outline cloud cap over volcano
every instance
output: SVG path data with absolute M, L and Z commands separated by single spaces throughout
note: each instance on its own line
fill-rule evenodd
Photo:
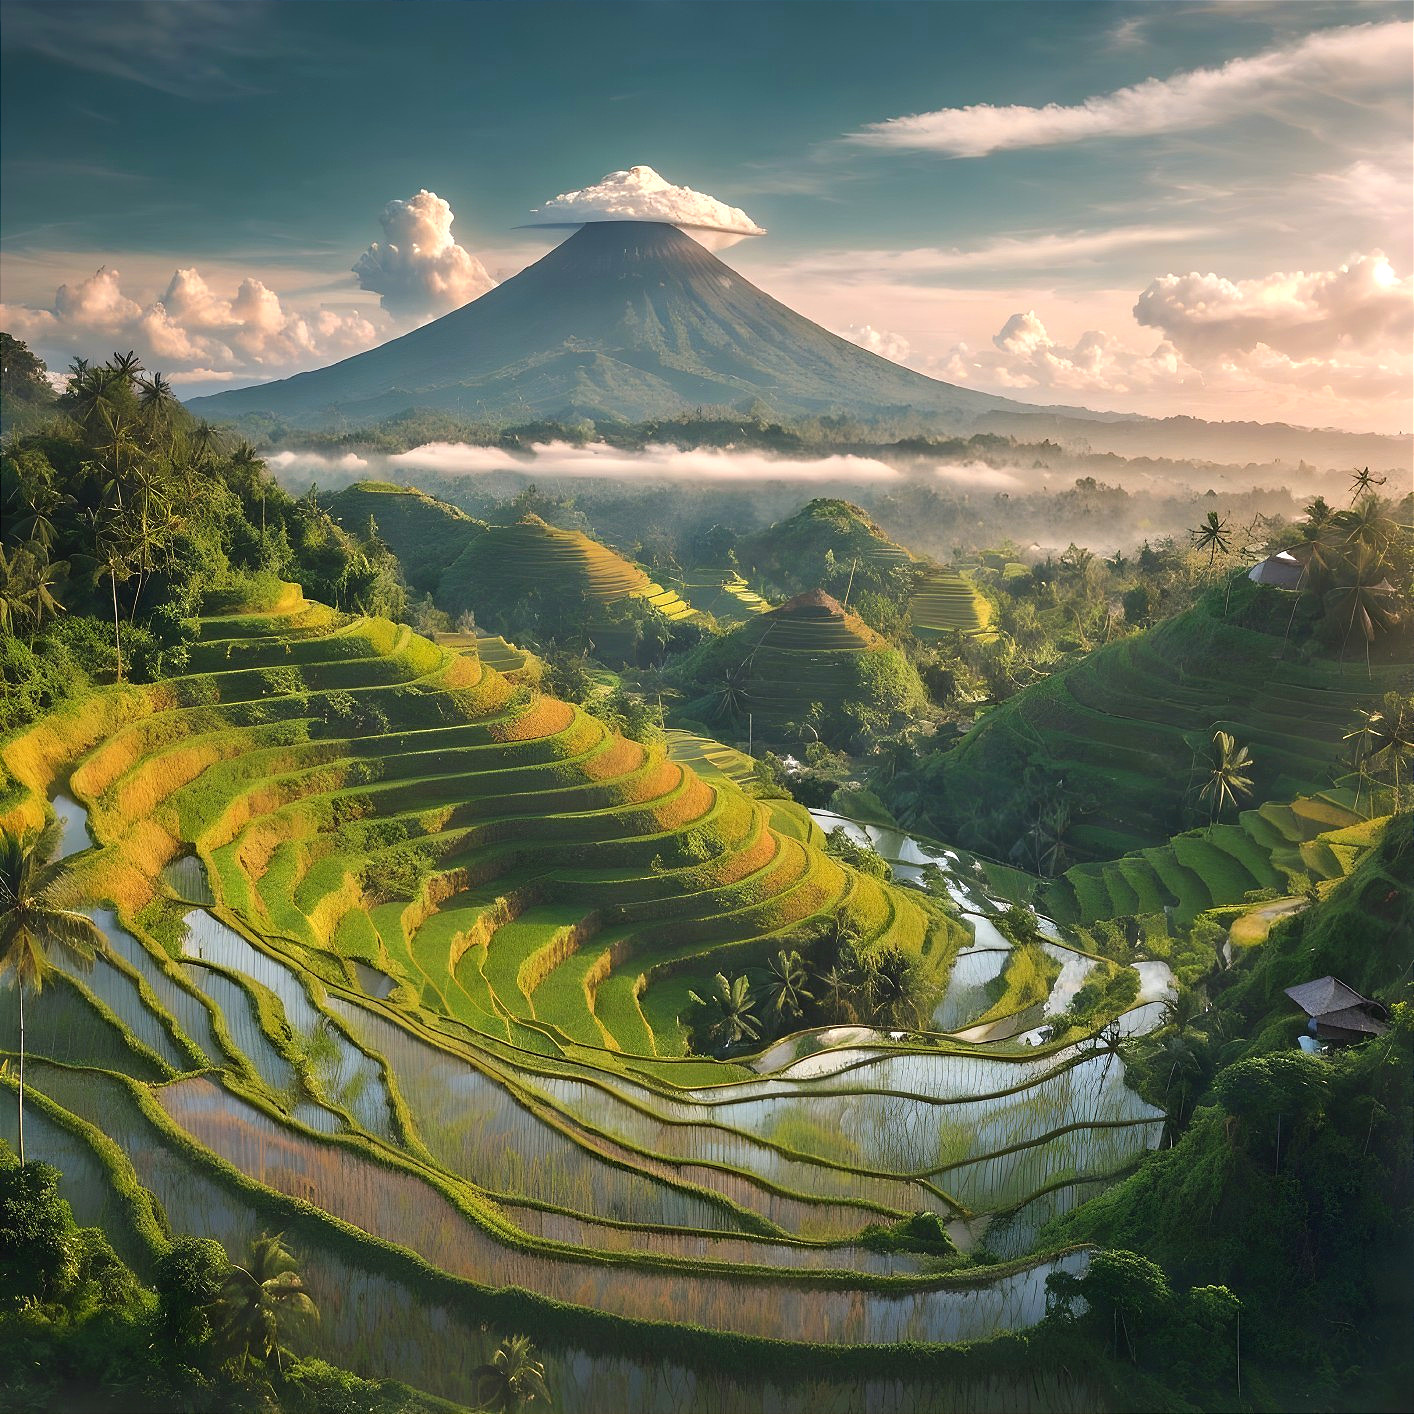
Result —
M 767 234 L 743 211 L 704 193 L 670 183 L 650 166 L 640 165 L 609 173 L 592 186 L 558 195 L 531 211 L 531 226 L 565 226 L 608 221 L 638 221 L 666 223 L 696 232 L 711 232 L 720 238 L 709 243 L 716 249 L 745 237 Z

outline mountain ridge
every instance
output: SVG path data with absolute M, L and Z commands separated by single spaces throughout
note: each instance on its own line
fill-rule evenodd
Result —
M 843 413 L 870 416 L 907 411 L 967 422 L 985 413 L 1025 412 L 1031 405 L 939 382 L 889 361 L 823 328 L 766 294 L 674 226 L 642 222 L 599 222 L 585 226 L 530 267 L 469 304 L 392 341 L 317 371 L 191 400 L 192 410 L 207 418 L 262 413 L 305 425 L 333 416 L 369 422 L 413 406 L 444 409 L 482 418 L 541 416 L 601 417 L 616 421 L 671 416 L 705 405 L 744 409 L 764 404 L 776 417 Z

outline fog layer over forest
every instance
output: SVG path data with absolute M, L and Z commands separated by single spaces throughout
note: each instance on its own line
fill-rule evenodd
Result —
M 1317 494 L 1338 505 L 1346 499 L 1351 468 L 1274 463 L 1237 465 L 1071 452 L 1050 444 L 1016 445 L 1002 438 L 959 460 L 885 450 L 785 458 L 761 450 L 651 445 L 639 453 L 602 444 L 545 443 L 528 450 L 441 441 L 403 452 L 283 450 L 269 456 L 269 466 L 291 490 L 335 490 L 355 482 L 377 480 L 417 487 L 483 518 L 504 519 L 504 505 L 533 487 L 560 505 L 537 508 L 546 519 L 585 528 L 626 549 L 663 536 L 684 563 L 691 563 L 694 542 L 716 523 L 730 524 L 743 533 L 769 525 L 816 497 L 838 497 L 865 506 L 885 531 L 915 552 L 946 560 L 956 552 L 1009 542 L 1036 556 L 1076 543 L 1104 555 L 1168 537 L 1180 538 L 1211 509 L 1237 524 L 1295 519 Z M 1391 485 L 1405 474 L 1390 468 Z

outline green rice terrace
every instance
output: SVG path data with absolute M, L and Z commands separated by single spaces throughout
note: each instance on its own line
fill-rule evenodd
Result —
M 383 482 L 360 482 L 331 497 L 331 516 L 352 533 L 362 533 L 371 519 L 379 536 L 398 559 L 410 588 L 420 593 L 435 593 L 445 570 L 458 558 L 472 540 L 487 532 L 485 524 L 452 506 L 414 488 Z
M 732 627 L 770 609 L 770 604 L 752 589 L 746 580 L 736 571 L 710 568 L 698 568 L 685 573 L 682 581 L 685 594 L 695 609 L 703 613 L 709 613 L 721 624 Z
M 581 532 L 555 528 L 533 514 L 514 524 L 488 527 L 471 541 L 442 573 L 436 596 L 438 606 L 455 615 L 469 608 L 502 630 L 515 624 L 530 603 L 538 607 L 543 618 L 557 627 L 573 619 L 577 630 L 589 636 L 601 658 L 624 657 L 625 626 L 615 611 L 632 604 L 671 623 L 691 618 L 696 611 L 674 591 L 653 582 L 643 570 Z
M 826 592 L 818 589 L 799 594 L 774 610 L 758 615 L 690 657 L 678 671 L 688 693 L 697 699 L 686 707 L 688 715 L 706 720 L 741 725 L 749 712 L 763 735 L 781 731 L 789 724 L 812 723 L 818 737 L 838 737 L 869 724 L 882 725 L 895 721 L 923 701 L 922 685 L 904 655 Z
M 964 572 L 949 569 L 925 568 L 918 571 L 915 587 L 908 604 L 910 624 L 915 635 L 925 641 L 934 640 L 954 632 L 972 636 L 985 634 L 993 621 L 992 604 Z
M 844 500 L 819 498 L 752 537 L 739 547 L 740 561 L 758 575 L 794 594 L 821 585 L 843 596 L 848 582 L 862 574 L 864 580 L 882 581 L 895 572 L 906 578 L 913 570 L 914 558 L 910 551 L 891 539 L 862 508 Z
M 1141 633 L 1101 648 L 989 711 L 955 749 L 942 758 L 935 784 L 943 814 L 962 814 L 996 780 L 1019 781 L 1028 768 L 1060 782 L 1076 805 L 1067 840 L 1075 855 L 1098 860 L 1129 854 L 1122 875 L 1148 900 L 1182 901 L 1188 916 L 1206 906 L 1202 889 L 1179 883 L 1193 867 L 1187 856 L 1210 852 L 1185 843 L 1167 849 L 1169 837 L 1195 823 L 1195 797 L 1214 732 L 1225 731 L 1251 748 L 1253 799 L 1289 803 L 1302 820 L 1293 823 L 1284 806 L 1260 807 L 1212 841 L 1212 862 L 1263 884 L 1275 883 L 1282 864 L 1270 865 L 1270 850 L 1306 844 L 1323 829 L 1356 823 L 1350 792 L 1329 794 L 1333 781 L 1349 773 L 1347 736 L 1359 712 L 1402 681 L 1409 668 L 1399 656 L 1372 666 L 1282 654 L 1282 638 L 1225 623 L 1205 604 Z M 1331 877 L 1331 859 L 1317 848 L 1301 867 Z M 1136 847 L 1149 864 L 1133 863 Z
M 1103 960 L 1075 950 L 1048 924 L 1044 941 L 1014 945 L 974 877 L 939 896 L 861 872 L 820 846 L 821 830 L 796 806 L 751 797 L 742 758 L 703 736 L 644 745 L 507 677 L 475 636 L 437 644 L 389 621 L 329 610 L 288 585 L 277 599 L 211 607 L 182 674 L 148 686 L 106 687 L 7 742 L 7 827 L 53 817 L 108 945 L 90 971 L 61 971 L 27 1015 L 26 1118 L 31 1148 L 63 1168 L 62 1195 L 142 1275 L 179 1233 L 215 1236 L 234 1253 L 260 1230 L 286 1233 L 321 1312 L 326 1358 L 465 1404 L 498 1329 L 533 1330 L 558 1407 L 575 1410 L 753 1408 L 793 1409 L 888 1407 L 1062 1409 L 1095 1400 L 1083 1372 L 1016 1363 L 1004 1341 L 1044 1316 L 1048 1275 L 1085 1272 L 1089 1248 L 1036 1240 L 1044 1224 L 1104 1187 L 1160 1141 L 1164 1114 L 1125 1085 L 1123 1061 L 1089 1029 L 1041 1029 Z M 690 1052 L 692 993 L 828 930 L 847 930 L 858 955 L 898 954 L 926 980 L 931 1012 L 913 1025 L 815 1028 L 711 1053 Z M 871 634 L 828 600 L 754 617 L 758 665 L 776 657 L 817 694 L 838 657 L 876 651 Z M 582 539 L 523 524 L 498 535 L 529 566 L 565 554 L 601 595 L 644 592 L 640 579 Z M 1159 1023 L 1171 994 L 1164 965 L 1150 962 L 1122 1001 L 1121 1030 L 1137 1035 Z M 0 990 L 0 1035 L 14 1035 L 16 992 Z M 14 1141 L 14 1106 L 4 1105 L 0 1137 Z

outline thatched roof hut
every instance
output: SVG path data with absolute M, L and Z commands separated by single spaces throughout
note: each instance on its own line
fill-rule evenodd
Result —
M 1385 1034 L 1388 1030 L 1388 1011 L 1381 1002 L 1366 998 L 1332 975 L 1285 989 L 1286 994 L 1311 1018 L 1307 1028 L 1318 1040 L 1350 1043 Z

